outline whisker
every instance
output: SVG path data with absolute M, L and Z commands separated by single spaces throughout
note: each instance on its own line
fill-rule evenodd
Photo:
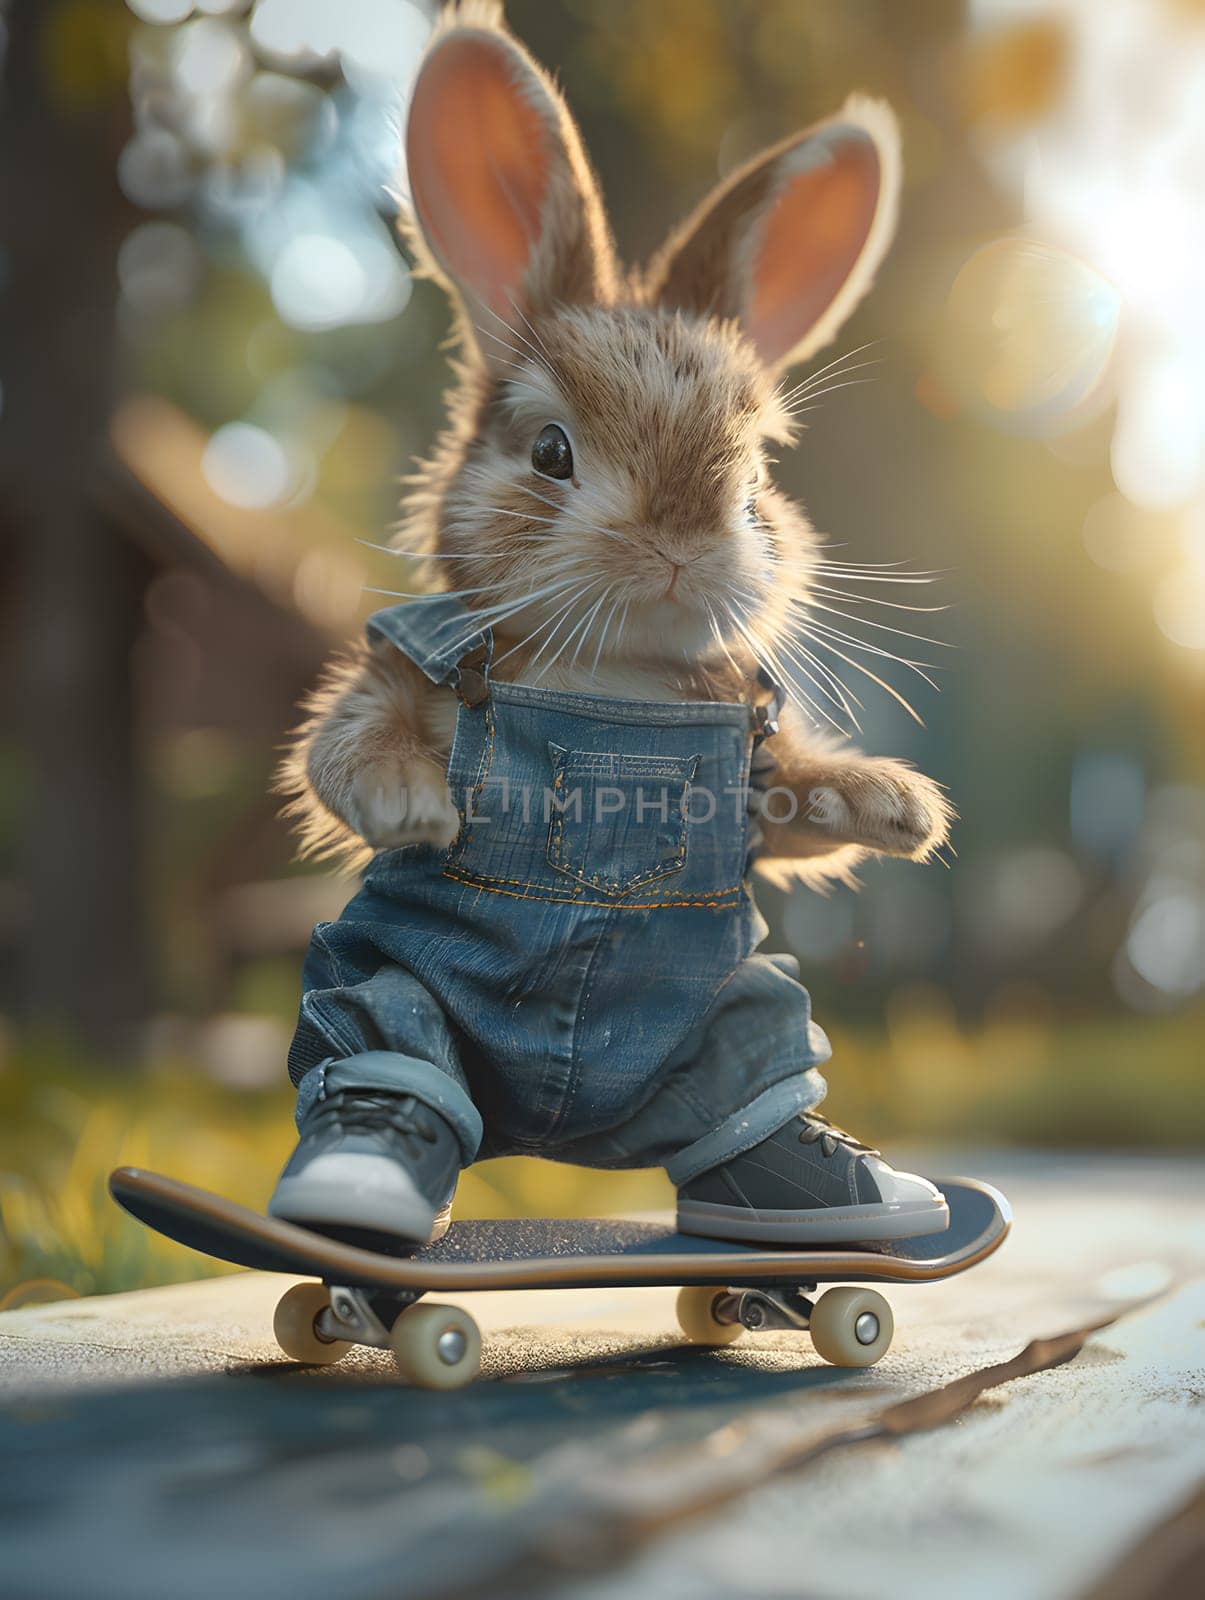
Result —
M 802 414 L 806 411 L 817 409 L 816 403 L 823 397 L 846 387 L 857 386 L 862 386 L 872 381 L 852 379 L 831 384 L 819 390 L 811 391 L 806 395 L 799 398 L 811 402 L 806 406 L 795 404 L 783 408 L 787 415 L 793 416 Z
M 628 616 L 631 600 L 630 596 L 624 600 L 623 608 L 618 619 L 616 630 L 616 652 L 621 653 L 622 649 L 623 633 Z
M 518 484 L 516 487 L 572 520 L 585 529 L 603 534 L 625 544 L 632 542 L 616 530 L 589 522 L 565 506 L 536 491 L 526 484 Z
M 527 520 L 547 526 L 556 526 L 555 519 L 547 518 L 535 513 L 517 511 L 507 508 L 492 506 L 486 506 L 482 508 L 496 514 L 506 515 L 520 519 Z
M 734 670 L 743 680 L 747 675 L 745 670 L 737 663 L 730 650 L 719 624 L 714 610 L 709 599 L 704 596 L 704 604 L 706 608 L 713 633 L 723 653 Z
M 584 624 L 588 624 L 590 612 L 588 608 L 585 614 L 572 625 L 568 634 L 558 647 L 554 655 L 549 659 L 537 680 L 559 663 L 565 652 L 581 632 Z M 586 592 L 580 597 L 586 599 L 589 589 L 593 588 L 597 580 L 592 580 L 587 586 Z M 572 618 L 565 618 L 568 623 Z
M 842 678 L 800 641 L 795 641 L 795 646 L 825 679 L 832 683 L 846 705 L 846 712 L 855 728 L 861 732 L 861 723 L 853 706 L 860 711 L 865 711 L 864 702 Z
M 872 346 L 868 344 L 848 351 L 844 356 L 840 356 L 814 372 L 805 375 L 800 381 L 784 392 L 787 396 L 814 387 L 827 377 L 840 376 L 844 373 L 863 367 L 884 364 L 884 356 L 870 357 L 862 361 L 854 361 L 857 356 L 864 355 Z
M 838 356 L 813 373 L 806 375 L 800 382 L 779 398 L 785 399 L 819 380 L 839 366 L 879 344 L 882 340 L 872 340 L 843 354 Z
M 808 583 L 809 592 L 817 593 L 858 605 L 872 605 L 916 613 L 938 613 L 950 610 L 951 606 L 947 604 L 932 606 L 920 606 L 886 600 L 872 596 L 857 595 L 841 589 L 822 584 Z
M 605 619 L 593 660 L 591 670 L 592 677 L 597 673 L 602 654 L 604 644 L 612 619 L 622 600 L 622 593 L 617 594 Z
M 361 592 L 405 600 L 428 599 L 438 597 L 447 597 L 458 598 L 465 595 L 494 592 L 497 587 L 496 583 L 495 584 L 453 590 L 444 590 L 413 592 L 393 591 L 372 586 L 364 586 Z
M 792 675 L 776 657 L 773 649 L 742 620 L 739 607 L 725 600 L 726 608 L 734 623 L 752 649 L 755 658 L 764 671 L 787 692 L 806 702 L 816 714 L 838 731 L 843 731 L 827 711 L 802 689 Z
M 429 552 L 398 550 L 385 546 L 368 546 L 382 552 L 413 560 L 417 562 L 436 561 L 478 562 L 483 561 L 496 562 L 500 559 L 497 552 Z M 508 550 L 521 543 L 550 543 L 555 542 L 545 535 L 533 533 L 528 540 L 517 534 L 508 540 Z
M 534 639 L 575 604 L 587 587 L 576 577 L 563 584 L 561 591 L 575 582 L 577 586 L 568 601 L 541 622 L 523 639 L 496 658 L 495 665 L 508 658 Z
M 819 611 L 839 617 L 847 621 L 867 626 L 921 642 L 944 648 L 954 648 L 948 642 L 908 631 L 855 615 L 819 601 L 811 600 L 793 600 L 791 605 L 809 614 L 813 611 Z
M 584 629 L 576 647 L 569 665 L 571 672 L 575 666 L 580 656 L 581 650 L 588 636 L 590 627 L 595 617 L 605 601 L 607 596 L 614 587 L 616 580 L 612 580 L 604 588 L 598 600 L 587 616 Z
M 797 639 L 789 642 L 779 641 L 779 647 L 813 685 L 847 716 L 857 731 L 863 731 L 858 716 L 849 702 L 851 698 L 859 709 L 865 709 L 859 698 L 822 662 Z M 828 683 L 834 685 L 831 690 Z M 810 669 L 815 666 L 816 672 Z
M 939 693 L 939 687 L 923 669 L 940 670 L 937 664 L 913 660 L 858 638 L 832 626 L 812 620 L 810 624 L 811 629 L 817 630 L 822 634 L 841 641 L 850 647 L 892 661 L 914 672 Z
M 812 400 L 836 387 L 841 386 L 842 381 L 850 379 L 852 373 L 882 364 L 878 361 L 869 361 L 856 364 L 831 373 L 822 382 L 820 374 L 814 382 L 802 385 L 780 397 L 780 405 L 789 410 L 803 402 Z M 866 380 L 853 380 L 862 383 L 873 382 L 874 378 Z
M 593 584 L 588 582 L 574 594 L 568 604 L 556 614 L 559 620 L 529 664 L 529 669 L 534 668 L 556 637 L 561 627 L 570 621 L 572 609 Z M 537 682 L 556 664 L 564 647 L 563 643 L 532 681 Z
M 552 374 L 543 360 L 533 353 L 529 353 L 510 343 L 489 330 L 482 327 L 478 324 L 474 324 L 475 330 L 484 337 L 490 339 L 504 349 L 510 352 L 515 359 L 501 363 L 521 373 L 529 369 L 530 363 L 533 361 L 552 378 Z
M 835 645 L 828 640 L 816 639 L 816 644 L 821 648 L 829 650 L 856 670 L 868 677 L 900 704 L 907 713 L 921 726 L 925 725 L 923 720 L 907 700 L 889 683 L 861 663 L 846 655 Z
M 543 599 L 553 598 L 576 580 L 576 575 L 556 578 L 538 589 L 530 589 L 517 596 L 513 594 L 493 607 L 484 607 L 464 618 L 454 617 L 446 619 L 433 630 L 433 636 L 458 623 L 469 624 L 463 637 L 467 640 L 486 627 L 491 627 L 506 620 L 512 615 Z
M 852 720 L 854 726 L 860 730 L 858 718 L 846 699 L 847 687 L 792 634 L 775 640 L 776 647 L 815 688 Z M 836 697 L 824 682 L 820 682 L 796 651 L 800 651 L 835 685 Z M 761 604 L 760 599 L 744 589 L 733 589 L 734 593 L 745 598 L 754 604 Z M 857 697 L 852 696 L 860 708 L 864 709 Z
M 569 646 L 578 635 L 584 622 L 587 622 L 592 611 L 588 610 L 572 627 L 557 653 L 548 663 L 549 667 L 555 665 L 561 655 Z M 579 598 L 584 598 L 599 580 L 593 579 L 587 583 Z
M 908 586 L 926 586 L 934 581 L 934 577 L 927 574 L 914 574 L 864 573 L 848 569 L 826 568 L 824 570 L 844 582 L 875 584 L 892 584 Z
M 825 553 L 817 553 L 811 558 L 818 564 L 847 566 L 856 570 L 897 570 L 907 565 L 907 558 L 888 561 L 856 561 L 844 560 L 833 564 Z M 844 549 L 849 547 L 847 542 L 826 542 L 822 547 L 823 551 Z M 951 569 L 931 569 L 946 571 Z
M 553 356 L 541 334 L 517 302 L 513 298 L 508 296 L 511 305 L 543 352 L 549 363 L 553 363 Z
M 486 308 L 507 331 L 517 337 L 531 354 L 538 366 L 544 370 L 553 382 L 557 382 L 557 376 L 549 361 L 526 336 L 491 307 Z

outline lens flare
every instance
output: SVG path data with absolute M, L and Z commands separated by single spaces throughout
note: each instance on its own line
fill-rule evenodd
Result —
M 1035 238 L 999 238 L 977 251 L 960 270 L 948 296 L 945 347 L 945 376 L 969 407 L 1006 430 L 1042 436 L 1082 423 L 1102 402 L 1120 317 L 1120 295 L 1104 277 L 1071 253 Z

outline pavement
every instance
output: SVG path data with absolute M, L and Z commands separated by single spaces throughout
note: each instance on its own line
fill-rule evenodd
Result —
M 366 1600 L 387 1596 L 554 1595 L 580 1600 L 720 1596 L 1103 1600 L 1120 1571 L 1130 1600 L 1205 1591 L 1199 1487 L 1205 1468 L 1205 1202 L 1198 1162 L 989 1153 L 958 1165 L 1001 1186 L 1014 1203 L 1015 1230 L 999 1255 L 945 1284 L 892 1288 L 896 1341 L 881 1365 L 858 1373 L 824 1366 L 802 1334 L 747 1335 L 723 1351 L 682 1346 L 669 1290 L 514 1292 L 457 1296 L 485 1331 L 483 1380 L 451 1395 L 413 1391 L 399 1382 L 386 1355 L 358 1349 L 334 1369 L 299 1369 L 282 1360 L 270 1336 L 272 1307 L 288 1281 L 255 1272 L 143 1292 L 24 1308 L 0 1315 L 0 1596 L 212 1600 L 215 1595 Z M 1032 1349 L 1024 1376 L 996 1370 L 1030 1342 L 1067 1333 L 1076 1337 Z

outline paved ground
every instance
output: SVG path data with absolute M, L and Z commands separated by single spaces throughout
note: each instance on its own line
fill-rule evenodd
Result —
M 1205 1201 L 1197 1167 L 1186 1162 L 1065 1160 L 1046 1156 L 961 1162 L 1009 1191 L 1018 1217 L 1012 1240 L 984 1267 L 946 1284 L 892 1291 L 897 1343 L 880 1367 L 856 1374 L 820 1365 L 805 1337 L 771 1333 L 720 1353 L 682 1348 L 673 1330 L 672 1294 L 660 1290 L 463 1296 L 487 1333 L 486 1381 L 451 1396 L 400 1387 L 385 1357 L 361 1351 L 330 1372 L 298 1371 L 281 1362 L 267 1331 L 281 1281 L 256 1274 L 0 1315 L 0 1595 L 209 1600 L 216 1594 L 352 1600 L 374 1596 L 556 1593 L 580 1600 L 721 1596 L 1064 1597 L 1090 1593 L 1189 1497 L 1205 1466 Z M 924 1433 L 869 1441 L 885 1408 L 1010 1358 L 1029 1340 L 1111 1317 L 1072 1361 L 990 1390 L 959 1420 Z M 1188 1586 L 1182 1516 L 1173 1573 L 1161 1556 L 1172 1536 L 1144 1551 L 1126 1594 L 1205 1592 L 1205 1576 Z

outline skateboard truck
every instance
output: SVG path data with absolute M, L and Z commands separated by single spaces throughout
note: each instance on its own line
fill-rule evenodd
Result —
M 760 1332 L 771 1330 L 807 1331 L 817 1352 L 836 1365 L 859 1367 L 874 1364 L 890 1345 L 894 1326 L 890 1306 L 881 1294 L 867 1287 L 841 1286 L 811 1298 L 818 1286 L 813 1280 L 791 1285 L 719 1289 L 697 1286 L 681 1289 L 677 1303 L 678 1323 L 693 1343 L 716 1345 L 730 1344 L 745 1330 Z
M 418 1294 L 394 1293 L 382 1296 L 362 1288 L 331 1284 L 329 1288 L 329 1304 L 322 1308 L 314 1318 L 314 1330 L 318 1337 L 330 1343 L 344 1341 L 389 1350 L 391 1329 L 401 1311 L 418 1299 Z
M 808 1330 L 814 1306 L 803 1290 L 814 1292 L 816 1286 L 810 1284 L 784 1289 L 732 1289 L 717 1297 L 711 1312 L 718 1322 L 738 1325 L 751 1331 L 774 1329 Z

